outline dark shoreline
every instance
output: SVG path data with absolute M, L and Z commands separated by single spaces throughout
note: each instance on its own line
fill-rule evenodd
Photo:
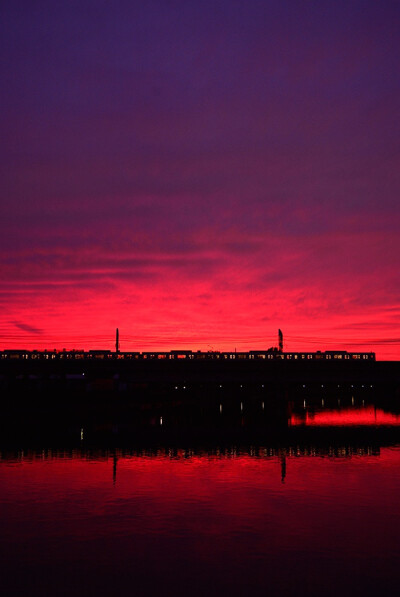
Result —
M 346 445 L 370 445 L 371 441 L 377 445 L 398 443 L 400 427 L 330 428 L 289 427 L 290 412 L 317 407 L 323 400 L 326 408 L 348 408 L 359 405 L 373 405 L 393 413 L 400 413 L 400 362 L 289 362 L 153 361 L 40 361 L 0 361 L 0 446 L 81 445 L 80 435 L 83 428 L 83 442 L 94 445 L 119 446 L 136 444 L 142 446 L 261 445 L 267 441 L 279 447 L 300 443 Z
M 59 385 L 63 385 L 108 391 L 123 391 L 137 386 L 170 387 L 183 384 L 194 386 L 204 385 L 209 386 L 221 384 L 276 384 L 283 387 L 299 384 L 370 384 L 389 385 L 395 388 L 400 388 L 400 361 L 266 361 L 256 360 L 252 361 L 194 360 L 145 360 L 131 361 L 112 359 L 103 361 L 87 360 L 17 360 L 0 360 L 0 385 L 4 387 L 9 384 L 24 382 Z

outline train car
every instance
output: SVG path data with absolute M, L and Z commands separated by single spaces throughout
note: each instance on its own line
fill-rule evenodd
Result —
M 86 354 L 86 358 L 100 360 L 110 359 L 113 358 L 113 353 L 109 350 L 91 350 L 87 353 Z

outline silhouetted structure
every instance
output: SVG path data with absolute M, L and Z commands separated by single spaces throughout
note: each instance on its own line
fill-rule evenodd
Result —
M 116 329 L 115 351 L 107 350 L 74 350 L 50 351 L 8 350 L 0 351 L 0 360 L 75 360 L 82 359 L 86 360 L 101 359 L 106 360 L 116 358 L 123 360 L 175 360 L 179 359 L 194 360 L 276 360 L 291 360 L 295 361 L 308 360 L 364 360 L 375 361 L 375 352 L 363 352 L 349 353 L 345 351 L 283 352 L 283 334 L 280 328 L 278 332 L 278 347 L 272 347 L 262 350 L 253 350 L 246 352 L 238 352 L 235 347 L 234 352 L 226 351 L 207 351 L 177 350 L 149 352 L 130 351 L 120 352 L 119 329 Z
M 119 354 L 120 350 L 119 343 L 119 330 L 120 329 L 116 328 L 116 337 L 115 350 L 116 354 Z

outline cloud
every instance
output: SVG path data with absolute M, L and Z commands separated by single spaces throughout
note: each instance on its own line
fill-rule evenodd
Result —
M 13 322 L 9 322 L 19 329 L 30 334 L 38 335 L 42 335 L 44 332 L 44 330 L 35 327 L 25 323 L 16 321 L 11 321 Z

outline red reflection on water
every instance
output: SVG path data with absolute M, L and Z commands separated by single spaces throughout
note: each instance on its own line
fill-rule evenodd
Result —
M 257 457 L 231 450 L 222 454 L 190 454 L 178 450 L 172 457 L 166 450 L 153 455 L 105 454 L 22 454 L 12 460 L 0 459 L 0 534 L 4 543 L 0 553 L 10 578 L 8 586 L 17 587 L 12 595 L 28 594 L 89 595 L 126 594 L 126 587 L 148 587 L 144 595 L 163 594 L 165 584 L 172 588 L 168 594 L 202 596 L 208 593 L 209 584 L 217 588 L 210 594 L 291 596 L 366 594 L 371 582 L 377 595 L 387 578 L 392 582 L 397 576 L 399 520 L 397 498 L 400 487 L 400 452 L 398 448 L 383 448 L 374 454 L 366 447 L 336 458 L 312 448 L 296 448 L 286 449 L 259 448 Z M 29 577 L 34 579 L 37 593 L 29 593 Z M 374 571 L 372 581 L 365 574 L 365 569 Z M 17 575 L 21 562 L 27 574 Z M 60 593 L 60 574 L 66 589 Z M 317 587 L 313 593 L 308 590 L 310 582 Z
M 298 425 L 315 426 L 353 426 L 400 425 L 400 415 L 394 414 L 372 406 L 368 406 L 361 408 L 329 409 L 321 411 L 311 412 L 305 411 L 304 414 L 292 414 L 290 420 L 290 424 L 294 426 Z

